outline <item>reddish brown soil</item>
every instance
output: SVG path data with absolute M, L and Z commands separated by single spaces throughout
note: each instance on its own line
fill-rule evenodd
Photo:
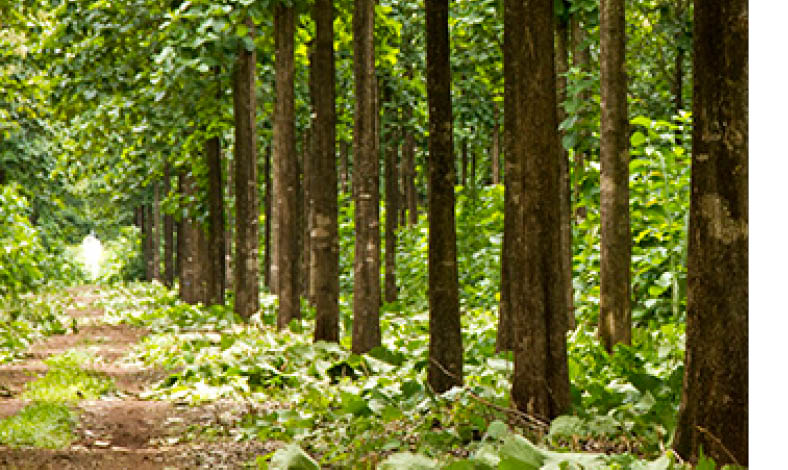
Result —
M 196 469 L 229 469 L 242 468 L 256 456 L 271 452 L 273 445 L 256 442 L 236 442 L 228 436 L 228 430 L 247 410 L 245 405 L 232 402 L 219 402 L 197 407 L 174 404 L 170 402 L 144 401 L 138 399 L 139 394 L 167 375 L 168 371 L 145 369 L 119 362 L 132 346 L 147 334 L 146 330 L 125 325 L 107 325 L 101 323 L 103 312 L 92 304 L 96 299 L 95 288 L 87 286 L 71 290 L 74 305 L 66 311 L 78 321 L 78 332 L 51 337 L 32 346 L 25 361 L 0 366 L 0 419 L 18 413 L 28 402 L 18 398 L 26 383 L 46 373 L 45 358 L 72 349 L 84 349 L 94 354 L 95 362 L 86 368 L 113 377 L 119 397 L 80 402 L 75 406 L 78 416 L 78 425 L 74 431 L 76 439 L 68 449 L 54 450 L 25 448 L 15 449 L 0 446 L 0 469 L 15 470 L 75 470 L 80 469 L 135 470 Z

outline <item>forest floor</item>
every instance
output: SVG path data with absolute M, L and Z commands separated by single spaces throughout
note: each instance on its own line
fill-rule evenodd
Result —
M 105 322 L 103 309 L 97 305 L 97 288 L 89 285 L 68 290 L 70 306 L 67 311 L 76 327 L 66 334 L 51 336 L 31 346 L 22 361 L 0 365 L 0 419 L 15 415 L 32 402 L 21 397 L 28 385 L 44 376 L 48 369 L 46 359 L 72 351 L 87 352 L 93 360 L 84 369 L 91 374 L 112 379 L 115 389 L 96 400 L 80 400 L 69 404 L 77 416 L 72 443 L 64 449 L 14 448 L 0 446 L 0 468 L 11 470 L 41 470 L 104 469 L 108 470 L 219 469 L 245 468 L 258 455 L 270 453 L 277 444 L 255 441 L 237 442 L 221 431 L 233 426 L 249 409 L 245 403 L 226 400 L 198 406 L 176 401 L 147 401 L 140 398 L 141 393 L 173 371 L 151 369 L 123 362 L 124 356 L 149 332 L 145 329 L 122 324 L 114 325 Z

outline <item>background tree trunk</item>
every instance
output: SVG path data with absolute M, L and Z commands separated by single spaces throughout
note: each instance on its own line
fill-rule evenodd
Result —
M 256 111 L 255 78 L 256 51 L 247 51 L 242 41 L 239 45 L 235 74 L 235 85 L 233 98 L 235 126 L 236 241 L 235 282 L 235 312 L 247 319 L 259 309 L 258 264 L 258 214 L 256 140 Z M 254 38 L 254 26 L 250 17 L 246 21 L 250 39 Z
M 449 0 L 426 0 L 426 34 L 427 90 L 429 113 L 429 173 L 430 189 L 428 215 L 429 219 L 429 279 L 430 335 L 428 377 L 429 386 L 440 394 L 463 383 L 463 357 L 459 306 L 456 244 L 454 180 L 455 163 L 453 143 L 451 88 L 450 49 L 448 25 L 449 15 Z
M 499 121 L 500 117 L 498 105 L 496 101 L 493 105 L 494 117 L 494 121 L 492 139 L 491 157 L 492 175 L 492 182 L 494 186 L 500 183 L 500 126 Z
M 341 184 L 342 192 L 346 194 L 349 190 L 349 165 L 348 160 L 349 144 L 345 141 L 341 139 L 340 144 L 341 173 L 340 171 Z
M 556 84 L 554 60 L 553 0 L 531 0 L 526 7 L 508 8 L 506 13 L 519 14 L 507 26 L 521 24 L 524 28 L 514 31 L 514 35 L 524 33 L 523 47 L 512 52 L 523 51 L 520 72 L 514 84 L 521 88 L 519 105 L 515 110 L 520 117 L 514 132 L 523 137 L 516 139 L 514 148 L 522 169 L 521 195 L 511 195 L 522 201 L 522 215 L 520 226 L 524 243 L 516 248 L 523 252 L 509 264 L 522 260 L 523 287 L 518 292 L 511 288 L 518 283 L 510 282 L 511 307 L 515 325 L 514 372 L 512 383 L 512 401 L 519 410 L 546 420 L 551 419 L 567 411 L 571 403 L 566 352 L 566 277 L 563 270 L 561 247 L 560 166 L 557 144 Z M 515 294 L 522 296 L 514 302 Z
M 301 317 L 299 294 L 298 262 L 299 258 L 298 234 L 298 166 L 295 141 L 294 74 L 294 51 L 295 13 L 293 7 L 287 7 L 279 3 L 275 6 L 274 23 L 275 44 L 276 96 L 274 122 L 274 162 L 275 168 L 277 216 L 278 230 L 276 234 L 277 242 L 277 254 L 279 310 L 276 324 L 280 329 L 288 326 L 291 321 Z
M 207 139 L 205 146 L 205 154 L 208 171 L 208 207 L 209 217 L 207 229 L 207 259 L 208 267 L 207 272 L 209 276 L 206 287 L 206 305 L 224 305 L 225 273 L 225 233 L 223 184 L 220 141 L 218 135 Z
M 312 13 L 316 26 L 315 60 L 313 70 L 315 87 L 321 91 L 314 95 L 314 104 L 315 108 L 313 166 L 314 173 L 321 176 L 314 179 L 314 226 L 312 231 L 314 303 L 316 308 L 315 340 L 339 342 L 339 259 L 337 174 L 335 153 L 336 141 L 335 64 L 333 46 L 333 0 L 317 0 Z
M 571 21 L 572 27 L 573 55 L 573 66 L 584 72 L 588 71 L 590 60 L 589 47 L 585 44 L 586 40 L 586 33 L 578 17 L 573 16 Z M 581 199 L 580 195 L 581 189 L 581 179 L 585 172 L 585 164 L 586 150 L 582 145 L 585 139 L 585 132 L 581 130 L 581 145 L 576 146 L 574 156 L 574 201 L 579 202 Z M 586 207 L 577 204 L 575 210 L 575 217 L 577 221 L 585 220 L 587 212 Z M 580 98 L 581 101 L 586 102 L 589 98 L 588 91 L 582 91 Z M 582 116 L 579 120 L 580 123 L 586 118 Z
M 226 184 L 226 197 L 229 202 L 227 208 L 225 228 L 225 263 L 225 287 L 229 289 L 233 289 L 233 245 L 232 243 L 234 236 L 233 228 L 235 223 L 233 216 L 233 212 L 230 208 L 234 206 L 234 182 L 233 178 L 234 172 L 234 161 L 227 157 Z M 266 204 L 266 223 L 268 223 L 268 207 Z M 266 255 L 267 253 L 267 245 L 266 247 Z
M 681 457 L 696 462 L 700 447 L 721 466 L 730 463 L 748 466 L 748 238 L 748 6 L 746 0 L 696 0 L 694 13 L 693 144 L 688 257 L 687 330 L 684 384 L 674 445 Z
M 601 167 L 601 190 L 600 195 L 601 211 L 599 337 L 606 349 L 610 352 L 616 343 L 631 344 L 630 272 L 631 244 L 629 206 L 629 168 L 626 70 L 625 65 L 625 13 L 624 0 L 602 0 L 600 6 L 600 59 L 601 113 L 600 155 Z
M 559 159 L 560 167 L 561 247 L 563 269 L 567 280 L 566 285 L 566 293 L 568 328 L 573 331 L 576 326 L 574 311 L 573 288 L 572 284 L 573 272 L 571 186 L 569 167 L 568 152 L 563 146 L 562 139 L 564 132 L 558 131 L 558 138 Z M 567 97 L 567 87 L 568 55 L 567 46 L 569 25 L 565 18 L 558 18 L 556 22 L 556 62 L 557 88 L 557 120 L 559 125 L 565 120 L 567 115 L 564 109 L 564 103 Z
M 311 138 L 311 128 L 304 128 L 302 136 L 302 149 L 300 161 L 300 170 L 301 176 L 299 188 L 299 218 L 300 228 L 299 232 L 300 238 L 298 245 L 301 249 L 301 262 L 299 266 L 299 295 L 305 297 L 311 304 L 310 281 L 311 274 L 310 272 L 311 244 L 310 234 L 312 221 L 312 210 L 313 200 L 311 194 L 312 175 L 311 164 L 312 157 Z M 314 112 L 310 110 L 310 115 Z
M 169 213 L 165 213 L 163 218 L 164 232 L 164 282 L 166 286 L 171 288 L 173 286 L 175 274 L 174 267 L 174 220 L 173 215 Z M 165 162 L 164 171 L 164 175 L 163 190 L 166 198 L 171 193 L 171 170 L 169 162 Z
M 161 273 L 161 225 L 160 196 L 160 189 L 158 181 L 154 181 L 153 186 L 153 191 L 154 195 L 151 214 L 152 218 L 151 224 L 152 226 L 152 263 L 153 265 L 152 278 L 162 283 L 163 279 Z
M 186 215 L 182 217 L 178 234 L 179 248 L 179 264 L 180 272 L 179 289 L 181 301 L 191 304 L 195 304 L 201 300 L 199 296 L 199 284 L 198 233 L 199 229 L 192 216 L 193 209 L 190 204 L 186 209 Z M 196 194 L 196 183 L 190 169 L 181 169 L 179 175 L 179 192 L 188 200 L 193 200 Z
M 402 158 L 404 170 L 402 176 L 404 188 L 405 199 L 408 215 L 408 224 L 412 226 L 418 224 L 418 207 L 415 177 L 415 155 L 416 145 L 410 122 L 413 113 L 410 105 L 403 107 L 403 131 Z
M 276 258 L 274 253 L 275 237 L 272 239 L 272 230 L 275 220 L 275 205 L 273 201 L 274 188 L 271 176 L 271 170 L 272 146 L 268 145 L 264 151 L 265 190 L 264 199 L 265 208 L 264 247 L 264 282 L 271 292 L 275 293 L 273 286 L 275 282 L 275 279 L 272 268 Z
M 145 280 L 149 282 L 154 279 L 154 258 L 153 241 L 153 214 L 152 203 L 147 203 L 142 206 L 142 215 L 141 219 L 142 223 L 142 236 L 143 256 L 145 264 Z
M 353 29 L 354 56 L 355 102 L 353 142 L 353 188 L 355 204 L 355 228 L 356 232 L 354 266 L 354 309 L 352 347 L 353 353 L 364 353 L 379 345 L 381 341 L 379 319 L 380 293 L 380 242 L 379 219 L 379 170 L 376 129 L 377 114 L 374 45 L 374 0 L 354 0 Z
M 399 214 L 399 190 L 398 183 L 399 179 L 397 162 L 398 152 L 398 136 L 396 118 L 397 110 L 393 106 L 393 92 L 389 86 L 385 85 L 384 102 L 390 104 L 385 113 L 386 117 L 385 122 L 386 133 L 383 138 L 385 149 L 384 177 L 385 181 L 385 208 L 386 212 L 385 229 L 385 286 L 384 297 L 386 302 L 394 302 L 397 298 L 396 263 L 398 218 Z

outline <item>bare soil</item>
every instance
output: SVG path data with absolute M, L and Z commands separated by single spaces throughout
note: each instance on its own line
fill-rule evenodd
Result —
M 97 298 L 94 287 L 84 286 L 71 290 L 73 305 L 66 311 L 81 325 L 77 332 L 50 337 L 30 347 L 26 360 L 0 366 L 0 418 L 8 417 L 20 411 L 28 403 L 18 397 L 27 383 L 45 374 L 47 369 L 44 358 L 73 349 L 85 349 L 94 355 L 95 361 L 87 368 L 114 378 L 118 396 L 99 400 L 84 400 L 75 405 L 79 422 L 75 430 L 75 440 L 68 449 L 54 450 L 29 448 L 15 449 L 0 446 L 0 469 L 17 470 L 66 470 L 89 469 L 118 470 L 231 469 L 243 468 L 257 456 L 273 451 L 276 443 L 236 442 L 226 432 L 248 411 L 247 404 L 223 401 L 195 407 L 170 402 L 140 400 L 138 395 L 171 372 L 161 370 L 153 370 L 125 364 L 119 360 L 148 333 L 145 329 L 122 325 L 102 324 L 103 311 L 93 304 Z

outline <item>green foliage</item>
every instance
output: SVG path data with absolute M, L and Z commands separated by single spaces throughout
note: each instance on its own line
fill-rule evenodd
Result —
M 17 186 L 13 185 L 0 186 L 0 244 L 3 248 L 0 252 L 0 297 L 22 293 L 33 289 L 42 285 L 44 281 L 44 264 L 47 260 L 47 254 L 40 240 L 38 232 L 32 225 L 27 217 L 29 206 L 26 199 L 19 194 Z
M 26 406 L 19 414 L 0 420 L 0 445 L 15 447 L 24 447 L 29 446 L 54 449 L 67 447 L 74 439 L 72 431 L 75 421 L 73 412 L 66 406 L 59 403 L 43 402 Z
M 65 333 L 68 329 L 69 319 L 63 312 L 66 307 L 67 297 L 61 294 L 45 293 L 40 293 L 34 296 L 29 294 L 20 296 L 5 298 L 0 298 L 0 363 L 11 361 L 22 357 L 26 349 L 35 340 L 48 335 Z
M 104 253 L 96 281 L 105 284 L 112 284 L 121 282 L 138 280 L 144 278 L 145 270 L 144 261 L 142 257 L 140 229 L 133 226 L 121 227 L 116 238 L 108 241 L 104 244 Z
M 50 357 L 44 361 L 48 368 L 46 375 L 38 380 L 26 384 L 25 389 L 21 397 L 25 399 L 41 402 L 59 403 L 64 402 L 73 402 L 83 399 L 96 399 L 109 392 L 114 388 L 112 380 L 102 375 L 82 368 L 90 361 L 90 356 L 86 353 L 71 351 L 60 355 Z

